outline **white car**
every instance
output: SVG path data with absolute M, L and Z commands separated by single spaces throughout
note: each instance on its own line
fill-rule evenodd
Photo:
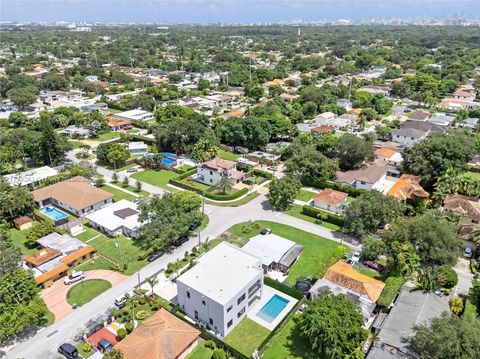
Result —
M 351 259 L 355 262 L 359 262 L 361 254 L 359 251 L 356 251 L 352 254 Z
M 82 271 L 78 272 L 74 272 L 70 275 L 64 279 L 64 284 L 67 285 L 74 283 L 81 280 L 85 278 L 85 273 Z

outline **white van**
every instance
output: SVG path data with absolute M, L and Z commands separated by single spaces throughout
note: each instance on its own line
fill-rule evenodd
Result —
M 67 285 L 68 285 L 81 280 L 85 278 L 85 273 L 82 271 L 78 271 L 80 272 L 74 272 L 70 275 L 64 279 L 64 284 Z
M 130 298 L 134 296 L 134 292 L 132 291 L 130 291 L 116 298 L 114 302 L 115 306 L 116 306 L 120 309 L 124 307 L 126 305 L 127 299 L 128 298 Z

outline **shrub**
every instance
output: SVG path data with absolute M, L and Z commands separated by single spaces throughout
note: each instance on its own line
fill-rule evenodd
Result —
M 344 219 L 337 215 L 324 211 L 321 210 L 308 205 L 304 205 L 302 209 L 302 214 L 306 215 L 313 218 L 318 219 L 320 214 L 323 218 L 323 221 L 337 225 L 341 227 L 344 225 Z
M 385 283 L 386 284 L 377 302 L 378 305 L 382 307 L 387 307 L 391 304 L 397 293 L 403 285 L 404 281 L 403 277 L 388 277 Z
M 127 333 L 131 333 L 133 331 L 134 327 L 134 326 L 132 322 L 129 322 L 125 324 L 125 328 L 127 332 Z
M 458 282 L 458 276 L 456 272 L 455 272 L 453 268 L 447 265 L 443 265 L 438 268 L 438 274 L 445 276 L 447 280 L 445 284 L 444 285 L 445 288 L 453 288 Z
M 369 260 L 375 260 L 381 255 L 387 252 L 388 249 L 385 243 L 380 239 L 373 237 L 367 237 L 363 242 L 362 255 L 364 259 Z
M 204 347 L 206 348 L 214 350 L 217 348 L 216 343 L 212 340 L 207 340 L 206 342 L 205 340 Z
M 256 229 L 259 229 L 259 224 L 256 222 L 250 222 L 248 223 L 243 225 L 241 228 L 242 233 L 249 233 Z
M 462 313 L 464 306 L 463 299 L 459 297 L 454 297 L 450 302 L 450 307 L 453 314 L 459 315 Z
M 273 175 L 271 173 L 264 171 L 256 169 L 254 169 L 251 173 L 256 176 L 259 176 L 267 178 L 268 180 L 272 180 L 273 179 Z
M 84 343 L 82 346 L 82 350 L 86 353 L 92 352 L 91 351 L 92 349 L 92 345 L 88 343 Z
M 121 340 L 125 338 L 127 334 L 127 331 L 125 329 L 121 328 L 122 329 L 117 330 L 117 336 L 118 340 Z
M 146 301 L 144 297 L 143 297 L 139 299 L 139 304 L 142 305 L 146 304 Z
M 148 317 L 148 311 L 144 310 L 139 310 L 136 314 L 136 316 L 135 314 L 136 319 L 141 320 L 143 320 Z
M 287 285 L 281 283 L 275 280 L 265 276 L 264 279 L 264 284 L 267 285 L 284 293 L 299 300 L 303 298 L 303 294 L 298 291 L 294 288 Z
M 212 354 L 212 359 L 224 359 L 226 358 L 226 354 L 224 350 L 222 349 L 215 349 Z

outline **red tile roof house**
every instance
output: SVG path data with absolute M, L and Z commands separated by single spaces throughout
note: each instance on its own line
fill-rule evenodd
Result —
M 344 213 L 344 208 L 348 203 L 347 198 L 349 194 L 328 188 L 323 190 L 317 194 L 313 198 L 313 206 L 336 214 L 340 215 Z

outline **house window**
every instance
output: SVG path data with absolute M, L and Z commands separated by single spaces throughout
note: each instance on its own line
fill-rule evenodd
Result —
M 233 307 L 233 305 L 230 305 L 227 309 L 227 313 L 231 311 Z
M 231 327 L 233 323 L 233 319 L 231 319 L 227 324 L 227 328 Z
M 196 311 L 194 311 L 194 315 L 196 320 L 198 320 L 198 312 Z
M 240 304 L 244 299 L 245 301 L 246 294 L 245 296 L 245 292 L 239 299 L 238 297 L 237 304 Z
M 205 307 L 206 303 L 205 300 L 202 300 L 202 303 Z
M 241 309 L 237 314 L 237 318 L 240 318 L 245 312 L 245 307 Z
M 187 294 L 187 298 L 190 298 L 190 294 L 188 290 L 186 293 Z
M 360 184 L 365 185 L 365 182 L 363 181 L 360 182 L 362 183 Z
M 472 219 L 472 223 L 474 224 L 478 224 L 480 222 L 477 220 Z
M 209 318 L 209 324 L 212 325 L 213 325 L 213 319 L 211 318 Z
M 213 173 L 214 172 L 210 171 L 210 175 L 213 175 Z
M 213 181 L 214 180 L 210 179 L 210 183 L 213 183 Z

